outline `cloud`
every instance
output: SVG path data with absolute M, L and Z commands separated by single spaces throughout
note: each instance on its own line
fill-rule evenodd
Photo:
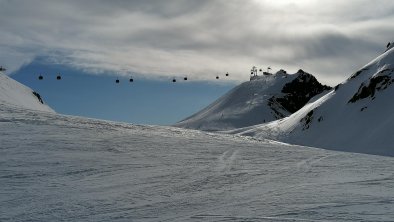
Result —
M 393 40 L 394 31 L 391 27 L 394 22 L 394 1 L 368 1 L 360 0 L 344 1 L 284 0 L 275 2 L 260 0 L 175 0 L 163 1 L 159 0 L 131 1 L 122 0 L 108 1 L 103 0 L 89 1 L 52 1 L 48 0 L 14 1 L 0 0 L 0 45 L 1 53 L 0 58 L 12 71 L 40 56 L 46 56 L 53 62 L 64 64 L 97 73 L 108 71 L 126 75 L 132 73 L 150 78 L 188 75 L 195 79 L 211 79 L 218 74 L 229 72 L 234 80 L 247 80 L 250 67 L 254 65 L 265 67 L 269 65 L 275 69 L 283 68 L 293 73 L 300 68 L 312 73 L 325 82 L 333 85 L 346 78 L 353 72 L 383 51 L 386 43 Z

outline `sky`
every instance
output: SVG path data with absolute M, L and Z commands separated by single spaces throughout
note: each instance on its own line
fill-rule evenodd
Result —
M 255 65 L 264 69 L 269 66 L 275 71 L 283 68 L 293 74 L 300 68 L 316 76 L 319 81 L 332 86 L 341 82 L 362 66 L 384 51 L 387 42 L 394 41 L 394 1 L 386 0 L 369 1 L 365 0 L 231 0 L 93 0 L 80 1 L 76 0 L 0 0 L 0 64 L 8 68 L 8 74 L 30 86 L 38 87 L 30 75 L 36 76 L 38 71 L 52 74 L 60 69 L 83 82 L 85 78 L 90 83 L 113 80 L 116 76 L 123 78 L 134 77 L 145 81 L 145 91 L 153 91 L 149 87 L 167 87 L 169 78 L 187 76 L 192 80 L 182 87 L 187 91 L 193 87 L 184 87 L 188 84 L 201 88 L 203 92 L 216 91 L 204 95 L 193 92 L 195 96 L 185 103 L 177 102 L 176 107 L 184 107 L 196 100 L 205 100 L 195 110 L 207 105 L 236 84 L 248 80 L 250 68 Z M 54 93 L 64 95 L 67 91 L 48 91 L 53 87 L 46 84 L 39 88 L 48 94 L 48 103 L 61 113 L 71 113 L 51 99 Z M 146 116 L 138 121 L 149 123 L 166 124 L 198 110 L 190 111 L 176 113 L 177 118 L 164 116 L 161 121 L 152 121 Z M 97 116 L 80 110 L 80 103 L 64 103 L 78 115 Z M 216 75 L 222 75 L 227 72 L 231 73 L 229 78 L 219 84 L 214 80 Z M 92 91 L 97 90 L 95 84 L 86 84 L 80 87 L 86 87 Z M 147 101 L 142 92 L 136 100 Z M 99 116 L 106 116 L 110 117 L 113 113 L 109 112 Z M 119 105 L 118 109 L 127 109 L 126 105 Z M 180 89 L 180 95 L 189 93 Z M 151 103 L 159 103 L 159 99 L 154 99 Z M 133 121 L 126 118 L 124 113 L 124 121 Z M 90 109 L 98 109 L 93 105 Z
M 171 125 L 191 115 L 197 111 L 203 108 L 235 86 L 233 82 L 229 82 L 220 79 L 214 82 L 204 81 L 196 81 L 190 78 L 186 81 L 178 78 L 175 83 L 172 82 L 173 78 L 151 79 L 139 77 L 118 77 L 110 73 L 104 73 L 101 75 L 92 75 L 77 69 L 71 69 L 70 67 L 57 64 L 50 65 L 46 63 L 46 59 L 39 57 L 28 65 L 24 66 L 11 76 L 12 78 L 30 87 L 39 93 L 45 102 L 58 113 L 101 119 L 139 124 L 166 125 Z M 62 79 L 58 81 L 56 78 L 59 73 Z M 43 75 L 43 80 L 38 80 L 39 75 Z M 114 82 L 119 79 L 119 83 Z M 128 81 L 132 78 L 133 82 Z

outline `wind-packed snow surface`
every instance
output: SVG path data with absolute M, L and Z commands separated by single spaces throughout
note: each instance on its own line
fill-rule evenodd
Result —
M 394 156 L 394 138 L 393 134 L 394 124 L 394 89 L 393 85 L 394 79 L 394 49 L 391 45 L 384 53 L 356 72 L 343 83 L 338 85 L 334 90 L 319 98 L 315 99 L 300 110 L 290 116 L 280 120 L 269 123 L 233 131 L 233 133 L 238 133 L 251 136 L 258 138 L 270 138 L 296 144 L 339 150 L 384 155 Z
M 29 109 L 50 112 L 54 112 L 50 107 L 46 105 L 39 94 L 26 86 L 16 81 L 11 78 L 0 72 L 0 105 L 7 104 L 13 106 L 23 107 Z
M 301 70 L 294 74 L 288 74 L 283 69 L 274 74 L 267 73 L 261 76 L 254 76 L 251 81 L 242 83 L 204 109 L 174 125 L 182 128 L 197 129 L 207 131 L 214 131 L 227 130 L 259 124 L 279 119 L 288 116 L 296 111 L 306 104 L 310 98 L 330 88 L 330 87 L 321 85 L 314 76 Z
M 267 140 L 261 141 L 234 135 L 221 135 L 168 127 L 130 125 L 42 112 L 0 104 L 0 221 L 391 221 L 394 217 L 394 159 L 389 157 L 338 152 L 283 144 Z

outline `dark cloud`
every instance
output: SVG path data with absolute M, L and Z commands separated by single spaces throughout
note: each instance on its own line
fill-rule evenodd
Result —
M 216 74 L 229 71 L 234 79 L 247 79 L 249 69 L 252 65 L 271 66 L 277 69 L 284 68 L 294 73 L 299 67 L 316 74 L 320 80 L 333 84 L 346 78 L 350 73 L 382 52 L 387 41 L 393 41 L 394 31 L 391 27 L 394 21 L 394 2 L 385 0 L 377 1 L 354 0 L 350 1 L 307 0 L 295 1 L 288 0 L 278 1 L 250 0 L 171 0 L 167 1 L 155 0 L 138 0 L 52 1 L 47 0 L 13 1 L 0 0 L 0 47 L 2 51 L 0 59 L 14 70 L 38 56 L 52 57 L 51 62 L 63 63 L 97 72 L 108 70 L 118 72 L 134 72 L 148 77 L 182 75 L 187 73 L 201 79 L 209 79 Z

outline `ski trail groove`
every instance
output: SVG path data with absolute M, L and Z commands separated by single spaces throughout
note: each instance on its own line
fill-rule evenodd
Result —
M 255 217 L 237 216 L 231 216 L 208 214 L 209 215 L 202 214 L 200 215 L 195 215 L 189 218 L 194 219 L 200 219 L 212 221 L 215 219 L 217 219 L 221 221 L 262 221 L 260 220 L 269 221 L 295 221 L 293 222 L 300 221 L 317 221 L 332 222 L 328 220 L 316 220 L 297 218 L 282 217 L 268 216 Z
M 221 172 L 225 171 L 229 171 L 233 167 L 237 157 L 239 150 L 232 149 L 232 150 L 230 149 L 221 154 L 218 158 L 218 162 L 217 171 L 221 171 Z
M 334 156 L 335 155 L 324 155 L 326 156 L 322 156 L 318 157 L 314 156 L 310 158 L 303 160 L 297 163 L 296 166 L 298 170 L 305 169 L 303 170 L 308 170 L 316 164 L 327 158 Z

